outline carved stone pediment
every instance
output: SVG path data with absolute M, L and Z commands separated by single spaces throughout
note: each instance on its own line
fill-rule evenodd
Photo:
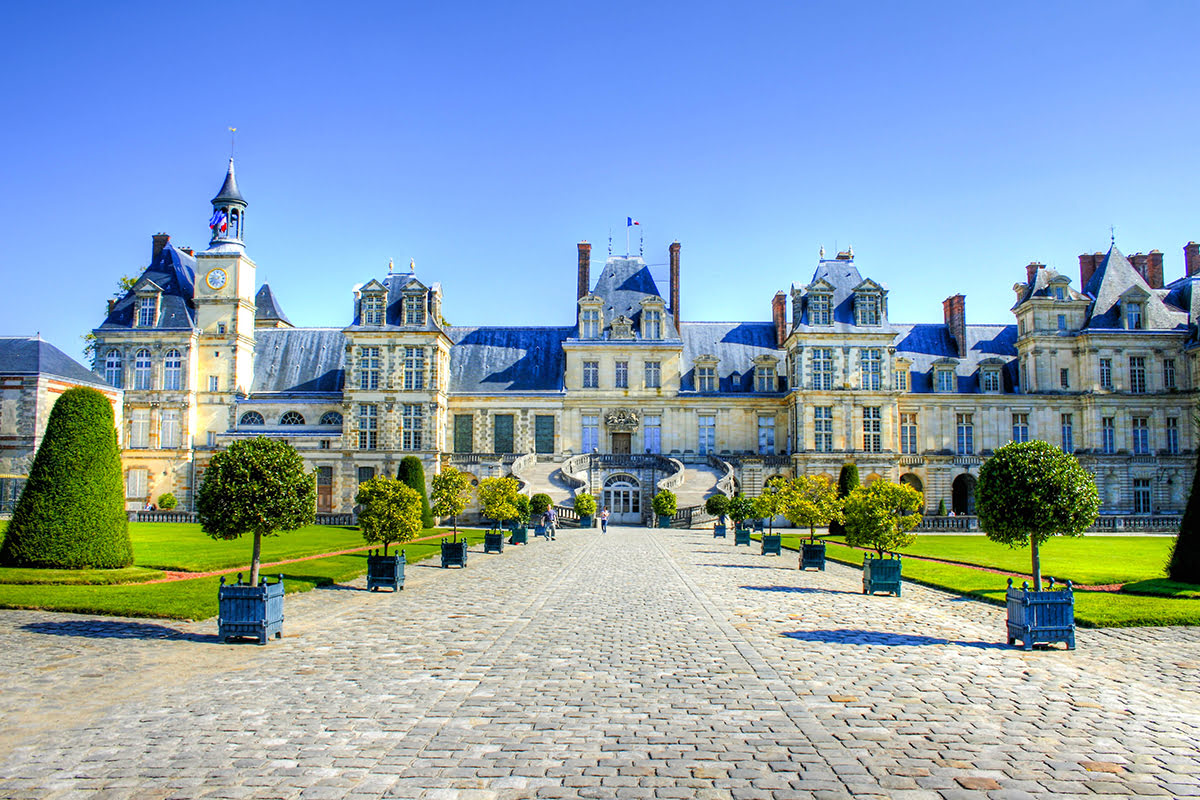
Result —
M 637 429 L 640 420 L 637 411 L 629 409 L 621 408 L 610 412 L 605 415 L 605 422 L 607 426 L 611 431 L 622 432 L 631 432 Z

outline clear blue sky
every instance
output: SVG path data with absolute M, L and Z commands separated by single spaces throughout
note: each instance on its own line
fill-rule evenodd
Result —
M 1078 277 L 1077 254 L 1107 248 L 1111 224 L 1123 252 L 1164 250 L 1167 281 L 1182 275 L 1182 244 L 1200 236 L 1197 194 L 1200 130 L 1195 35 L 1200 9 L 1196 3 L 861 3 L 583 3 L 15 3 L 5 9 L 3 145 L 0 334 L 41 334 L 76 357 L 81 335 L 96 325 L 118 278 L 146 266 L 153 232 L 167 231 L 176 245 L 206 246 L 210 211 L 230 153 L 227 126 L 236 126 L 238 183 L 248 200 L 247 249 L 297 325 L 346 325 L 353 286 L 415 259 L 421 278 L 443 283 L 446 315 L 453 324 L 571 324 L 577 240 L 588 239 L 602 258 L 610 228 L 623 252 L 626 215 L 641 220 L 648 262 L 663 263 L 671 240 L 682 242 L 682 314 L 692 320 L 768 320 L 772 294 L 811 277 L 819 248 L 854 247 L 861 272 L 889 285 L 893 321 L 941 321 L 943 297 L 966 293 L 968 322 L 1010 323 L 1013 284 L 1034 259 Z

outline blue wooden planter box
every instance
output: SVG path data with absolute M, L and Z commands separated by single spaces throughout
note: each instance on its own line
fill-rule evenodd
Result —
M 753 530 L 760 533 L 764 531 L 764 522 L 761 518 L 753 521 Z
M 671 523 L 672 517 L 665 515 L 657 515 L 658 527 L 661 528 L 671 528 Z
M 547 537 L 547 531 L 546 526 L 542 524 L 535 525 L 535 536 Z
M 592 528 L 594 524 L 594 519 L 593 515 L 580 515 L 579 520 L 579 528 Z
M 764 533 L 761 537 L 761 555 L 781 555 L 781 534 L 774 534 Z
M 750 530 L 739 525 L 740 526 L 735 527 L 734 536 L 735 541 L 734 542 L 735 546 L 740 545 L 750 545 L 751 541 L 750 536 Z
M 714 538 L 726 538 L 726 525 L 721 523 L 714 523 Z
M 1052 578 L 1049 590 L 1043 591 L 1030 590 L 1026 581 L 1021 589 L 1014 588 L 1010 577 L 1007 592 L 1007 626 L 1008 644 L 1013 645 L 1020 639 L 1025 650 L 1032 650 L 1034 645 L 1064 642 L 1069 650 L 1075 648 L 1074 597 L 1072 583 L 1068 580 L 1064 589 L 1054 589 Z
M 515 527 L 511 529 L 509 540 L 510 545 L 511 544 L 527 545 L 528 532 L 526 528 L 522 527 Z
M 446 568 L 451 566 L 466 567 L 468 554 L 468 542 L 465 540 L 455 542 L 443 540 L 441 544 L 441 567 Z
M 817 543 L 803 543 L 801 553 L 801 563 L 800 568 L 803 570 L 814 568 L 823 571 L 825 570 L 826 551 L 826 547 L 824 543 Z
M 389 588 L 395 591 L 403 589 L 404 585 L 406 558 L 403 549 L 400 554 L 382 555 L 380 550 L 368 552 L 367 588 L 370 592 L 382 588 Z
M 484 553 L 502 553 L 504 548 L 504 535 L 501 531 L 485 532 L 484 545 Z
M 242 583 L 242 576 L 239 572 L 236 584 L 226 585 L 224 576 L 220 580 L 219 596 L 218 638 L 222 643 L 231 638 L 255 638 L 264 646 L 271 635 L 281 639 L 283 616 L 284 585 L 281 574 L 276 584 L 269 584 L 264 577 L 257 586 Z
M 901 560 L 898 555 L 892 558 L 877 559 L 870 556 L 864 556 L 863 577 L 863 594 L 873 594 L 877 592 L 892 592 L 897 596 L 901 596 Z

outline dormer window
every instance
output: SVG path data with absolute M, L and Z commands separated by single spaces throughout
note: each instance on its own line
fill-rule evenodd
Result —
M 695 359 L 695 380 L 696 390 L 700 392 L 718 392 L 718 383 L 717 370 L 718 360 L 715 356 L 705 355 Z
M 812 325 L 827 325 L 831 324 L 832 318 L 831 310 L 832 304 L 832 299 L 830 295 L 824 293 L 810 294 L 809 305 L 809 323 Z
M 362 324 L 365 326 L 381 326 L 384 324 L 385 312 L 385 298 L 383 294 L 372 293 L 363 295 L 362 306 Z
M 579 301 L 580 308 L 579 325 L 581 339 L 600 339 L 603 326 L 602 299 L 594 295 L 589 295 Z
M 656 340 L 663 338 L 663 307 L 660 299 L 654 298 L 648 298 L 642 302 L 641 333 L 643 339 Z
M 771 365 L 761 365 L 756 367 L 755 374 L 755 390 L 758 392 L 775 392 L 777 389 L 777 379 L 775 366 Z
M 895 363 L 894 367 L 895 387 L 897 391 L 904 392 L 909 391 L 909 373 L 911 365 L 907 360 L 899 359 Z
M 1061 286 L 1055 286 L 1054 289 L 1055 300 L 1062 301 L 1066 299 L 1065 294 L 1065 287 Z
M 1001 372 L 1003 363 L 996 359 L 989 359 L 980 365 L 979 378 L 981 392 L 998 394 L 1002 392 Z
M 1143 305 L 1139 302 L 1134 302 L 1126 301 L 1125 306 L 1126 328 L 1130 330 L 1137 330 L 1142 329 L 1143 325 L 1142 319 L 1143 311 Z
M 729 389 L 734 392 L 739 391 L 741 387 L 741 374 L 735 370 L 730 376 L 730 384 Z
M 881 297 L 875 293 L 859 293 L 855 300 L 856 324 L 862 326 L 872 326 L 879 325 L 881 321 Z
M 956 364 L 948 359 L 944 359 L 933 365 L 933 380 L 935 392 L 942 393 L 952 393 L 957 391 L 957 383 Z
M 158 293 L 139 294 L 136 299 L 136 304 L 135 327 L 153 327 L 156 323 L 158 315 L 159 301 L 159 297 Z
M 406 295 L 403 299 L 403 317 L 405 325 L 423 325 L 425 322 L 425 310 L 424 295 L 412 294 L 414 295 Z

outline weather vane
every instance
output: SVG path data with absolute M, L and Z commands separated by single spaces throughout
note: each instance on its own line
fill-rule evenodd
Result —
M 228 129 L 231 134 L 231 160 L 234 156 L 235 144 L 235 137 L 237 129 L 236 127 L 229 127 Z

